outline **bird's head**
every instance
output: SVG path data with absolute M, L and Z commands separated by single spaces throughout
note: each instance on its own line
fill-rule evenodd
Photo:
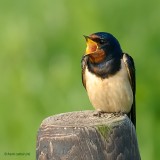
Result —
M 114 36 L 109 33 L 103 32 L 99 32 L 92 34 L 88 36 L 84 36 L 86 40 L 87 45 L 86 52 L 85 54 L 89 56 L 90 61 L 93 63 L 99 63 L 103 61 L 104 59 L 109 60 L 113 58 L 120 58 L 122 55 L 122 51 L 120 45 L 118 41 Z

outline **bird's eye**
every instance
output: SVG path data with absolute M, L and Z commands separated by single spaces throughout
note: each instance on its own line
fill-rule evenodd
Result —
M 105 39 L 100 39 L 99 43 L 102 44 L 104 44 L 106 42 Z

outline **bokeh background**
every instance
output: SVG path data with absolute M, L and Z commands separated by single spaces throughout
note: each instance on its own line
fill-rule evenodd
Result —
M 81 83 L 81 66 L 80 62 L 86 46 L 83 34 L 87 35 L 99 31 L 104 31 L 112 33 L 120 42 L 123 50 L 131 55 L 135 61 L 137 72 L 137 133 L 140 151 L 142 159 L 147 160 L 157 160 L 160 156 L 160 85 L 160 70 L 159 72 L 160 62 L 160 2 L 157 0 L 150 1 L 140 0 L 131 1 L 123 0 L 119 1 L 113 0 L 108 1 L 84 0 L 78 1 L 68 0 L 0 0 L 0 159 L 35 159 L 36 137 L 38 128 L 43 119 L 54 114 L 71 111 L 83 110 L 92 108 L 85 91 Z M 4 152 L 25 152 L 30 153 L 30 156 L 5 156 Z

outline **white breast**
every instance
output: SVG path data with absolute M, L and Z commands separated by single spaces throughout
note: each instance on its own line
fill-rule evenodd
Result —
M 86 87 L 89 98 L 91 103 L 94 107 L 95 109 L 107 112 L 120 112 L 127 113 L 130 111 L 132 103 L 133 103 L 133 94 L 128 77 L 128 74 L 124 63 L 122 59 L 122 65 L 120 71 L 119 71 L 114 75 L 108 78 L 102 79 L 98 77 L 90 72 L 89 72 L 87 66 L 86 69 L 85 73 L 86 79 Z

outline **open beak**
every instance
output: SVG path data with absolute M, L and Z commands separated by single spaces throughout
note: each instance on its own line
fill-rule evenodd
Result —
M 86 54 L 90 54 L 96 51 L 98 47 L 97 43 L 92 40 L 89 36 L 85 36 L 84 34 L 84 36 L 86 40 L 87 45 L 86 50 Z

